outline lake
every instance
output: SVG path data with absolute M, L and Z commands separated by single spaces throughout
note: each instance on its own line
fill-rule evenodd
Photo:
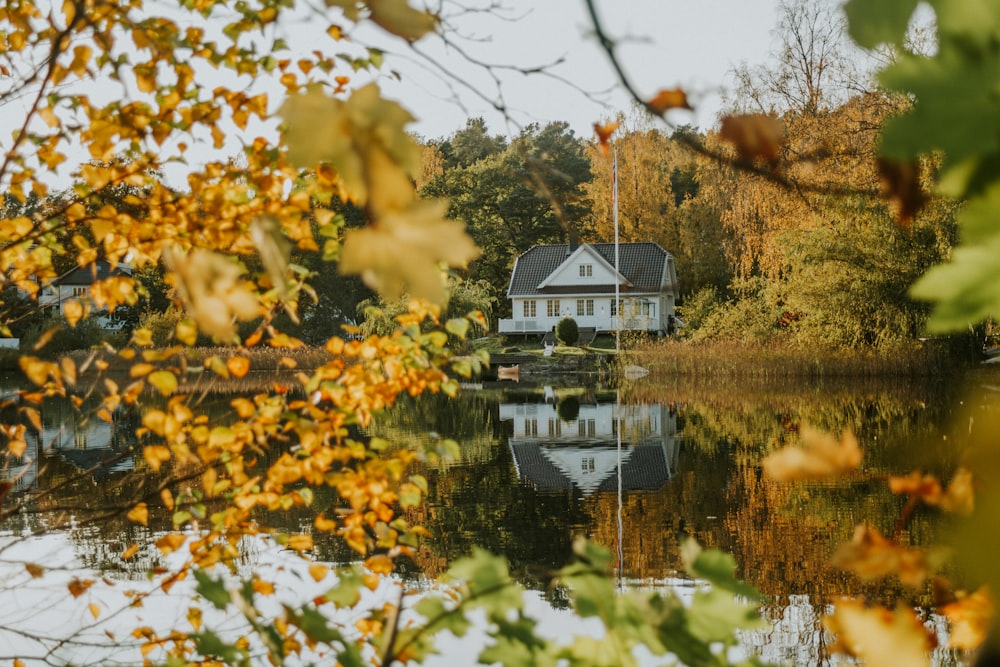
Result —
M 623 388 L 530 386 L 508 383 L 499 389 L 465 391 L 455 400 L 433 395 L 403 400 L 375 421 L 365 434 L 425 450 L 450 439 L 458 443 L 460 458 L 420 463 L 429 485 L 428 504 L 410 514 L 434 534 L 399 574 L 403 581 L 424 582 L 478 545 L 507 558 L 514 577 L 535 592 L 531 606 L 553 634 L 577 625 L 560 590 L 548 586 L 551 573 L 568 562 L 574 537 L 585 535 L 611 548 L 621 586 L 684 589 L 695 584 L 682 575 L 679 545 L 685 536 L 735 555 L 741 576 L 764 595 L 763 613 L 773 629 L 743 636 L 744 647 L 768 660 L 790 664 L 818 664 L 830 639 L 819 622 L 837 596 L 854 595 L 879 603 L 900 598 L 917 607 L 945 642 L 948 630 L 933 612 L 932 590 L 909 592 L 894 580 L 863 581 L 829 566 L 830 555 L 864 521 L 891 535 L 906 500 L 889 492 L 884 478 L 918 469 L 947 479 L 983 435 L 978 427 L 1000 411 L 1000 379 L 983 370 L 962 381 L 837 382 L 748 386 L 724 383 L 639 381 Z M 0 527 L 0 663 L 19 657 L 28 664 L 111 661 L 130 665 L 140 660 L 131 630 L 137 625 L 168 628 L 183 621 L 191 589 L 184 584 L 164 594 L 150 592 L 146 570 L 166 564 L 151 544 L 159 529 L 137 526 L 120 517 L 89 523 L 79 499 L 97 515 L 120 499 L 142 462 L 134 432 L 139 416 L 124 410 L 110 423 L 87 417 L 89 407 L 52 399 L 41 406 L 42 429 L 29 437 L 25 455 L 9 461 L 3 475 L 14 483 L 10 498 L 50 490 Z M 865 454 L 861 472 L 837 483 L 779 484 L 762 478 L 760 460 L 776 448 L 797 442 L 802 426 L 856 434 Z M 245 543 L 245 569 L 273 569 L 286 602 L 315 595 L 297 560 L 263 539 Z M 936 511 L 917 509 L 900 535 L 916 546 L 945 541 L 947 524 Z M 314 556 L 340 564 L 355 557 L 339 540 L 317 534 Z M 457 643 L 436 665 L 468 662 L 477 650 L 474 639 Z M 311 526 L 311 517 L 301 510 L 279 515 L 289 531 Z M 203 394 L 198 400 L 221 415 L 232 396 Z M 65 592 L 73 579 L 94 581 L 77 600 Z M 81 525 L 53 531 L 48 527 L 78 511 Z M 934 655 L 936 664 L 953 664 L 960 658 L 940 647 Z M 127 563 L 118 556 L 134 541 L 144 546 Z M 122 603 L 148 593 L 152 596 L 140 609 Z M 44 565 L 46 574 L 35 577 L 26 564 Z

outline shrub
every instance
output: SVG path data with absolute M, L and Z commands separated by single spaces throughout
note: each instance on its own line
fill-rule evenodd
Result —
M 573 318 L 567 317 L 562 319 L 557 323 L 555 331 L 557 339 L 565 345 L 572 346 L 578 342 L 579 338 L 579 328 L 576 322 Z

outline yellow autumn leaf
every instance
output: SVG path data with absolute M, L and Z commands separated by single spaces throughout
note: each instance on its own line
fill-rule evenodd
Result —
M 394 564 L 391 558 L 383 554 L 378 554 L 370 557 L 365 561 L 365 565 L 372 573 L 386 575 L 391 574 L 394 568 Z
M 329 574 L 330 570 L 329 566 L 318 563 L 312 563 L 308 569 L 309 573 L 315 582 L 320 582 Z
M 18 361 L 20 368 L 27 378 L 34 384 L 39 386 L 44 385 L 51 375 L 57 371 L 57 367 L 54 363 L 45 361 L 31 356 L 21 356 Z
M 297 534 L 289 537 L 287 543 L 288 548 L 301 552 L 307 551 L 313 548 L 313 540 L 310 534 Z
M 788 446 L 771 454 L 762 461 L 764 472 L 773 479 L 783 481 L 814 480 L 837 476 L 852 471 L 858 467 L 862 459 L 862 453 L 857 440 L 851 432 L 845 432 L 839 441 L 831 434 L 822 432 L 804 425 L 800 431 L 803 447 Z
M 140 524 L 144 526 L 148 525 L 148 505 L 144 502 L 140 502 L 127 513 L 127 518 L 132 521 Z
M 902 606 L 893 611 L 880 607 L 867 608 L 860 602 L 853 600 L 843 600 L 836 603 L 833 615 L 823 619 L 823 624 L 826 629 L 836 635 L 836 643 L 830 650 L 835 653 L 843 653 L 861 659 L 869 667 L 898 667 L 902 665 L 917 667 L 930 664 L 930 653 L 934 646 L 933 638 L 912 609 Z
M 121 555 L 121 560 L 128 560 L 135 556 L 139 552 L 140 548 L 139 543 L 132 543 Z
M 964 467 L 957 470 L 940 500 L 939 505 L 944 511 L 966 516 L 972 513 L 975 507 L 974 488 L 974 479 L 971 471 Z
M 422 168 L 422 148 L 404 127 L 415 119 L 409 112 L 397 103 L 383 98 L 377 85 L 372 83 L 355 90 L 346 101 L 328 95 L 318 86 L 308 87 L 304 93 L 289 97 L 278 112 L 284 120 L 285 136 L 289 158 L 296 166 L 311 168 L 320 163 L 327 163 L 335 169 L 344 189 L 352 200 L 365 204 L 368 198 L 368 180 L 373 168 L 367 165 L 375 148 L 405 174 L 415 179 Z
M 155 388 L 164 396 L 169 396 L 177 389 L 178 383 L 176 375 L 169 371 L 161 370 L 150 373 L 145 380 Z
M 155 370 L 155 366 L 148 363 L 137 363 L 130 366 L 129 373 L 130 377 L 135 378 L 147 375 Z
M 88 605 L 88 609 L 94 619 L 98 618 L 100 614 L 100 606 L 96 603 L 92 602 Z
M 273 215 L 256 216 L 251 222 L 250 229 L 252 239 L 265 269 L 280 297 L 284 299 L 287 294 L 286 276 L 290 262 L 291 245 L 282 232 L 280 223 Z
M 247 357 L 235 356 L 226 360 L 226 368 L 231 375 L 237 378 L 242 378 L 250 371 L 250 361 Z
M 66 320 L 70 327 L 75 327 L 80 320 L 85 316 L 85 307 L 84 303 L 75 299 L 64 302 L 63 307 L 63 313 Z
M 157 540 L 155 544 L 160 551 L 165 555 L 177 551 L 185 543 L 187 538 L 183 534 L 175 533 L 168 533 Z
M 275 588 L 273 583 L 265 581 L 256 578 L 252 583 L 252 588 L 256 593 L 267 596 L 274 594 Z
M 414 41 L 433 31 L 438 23 L 437 17 L 425 11 L 420 11 L 413 8 L 404 0 L 381 0 L 367 3 L 372 21 L 387 31 L 409 41 Z
M 171 455 L 169 448 L 161 445 L 150 445 L 143 448 L 143 456 L 145 461 L 154 472 L 159 470 L 162 464 L 170 459 Z
M 978 649 L 985 640 L 989 629 L 996 612 L 992 596 L 988 588 L 982 587 L 972 593 L 959 596 L 957 600 L 941 607 L 940 611 L 946 616 L 950 624 L 949 643 L 949 648 L 958 650 L 969 651 Z
M 938 553 L 905 547 L 882 536 L 875 528 L 863 524 L 856 527 L 851 541 L 840 545 L 830 561 L 836 567 L 850 571 L 863 579 L 893 576 L 897 576 L 902 584 L 914 588 L 921 588 L 929 576 L 939 563 L 935 562 Z
M 22 439 L 19 438 L 10 440 L 7 445 L 7 452 L 14 457 L 20 457 L 24 455 L 28 444 Z
M 366 284 L 388 298 L 395 298 L 405 293 L 439 304 L 444 300 L 444 278 L 441 265 L 460 267 L 465 265 L 479 255 L 479 249 L 465 232 L 463 223 L 444 218 L 447 207 L 446 201 L 416 201 L 411 208 L 404 211 L 383 214 L 376 226 L 346 231 L 339 270 L 346 274 L 360 274 Z
M 202 623 L 203 611 L 197 607 L 192 607 L 188 609 L 187 620 L 191 624 L 196 633 L 199 631 Z
M 186 345 L 193 346 L 197 341 L 198 331 L 197 326 L 192 320 L 186 319 L 182 319 L 177 324 L 175 328 L 175 336 L 177 340 Z
M 179 295 L 201 331 L 222 341 L 231 342 L 235 339 L 234 320 L 246 321 L 257 317 L 261 311 L 258 299 L 248 283 L 243 278 L 244 270 L 239 263 L 218 253 L 197 248 L 186 255 L 169 249 L 164 254 L 164 260 L 176 278 L 175 283 Z

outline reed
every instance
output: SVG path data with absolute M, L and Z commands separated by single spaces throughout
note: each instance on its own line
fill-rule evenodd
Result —
M 910 345 L 889 350 L 859 349 L 852 350 L 797 347 L 782 345 L 759 345 L 734 342 L 715 342 L 694 344 L 673 340 L 642 342 L 629 347 L 622 353 L 621 364 L 645 367 L 651 376 L 681 376 L 723 378 L 730 377 L 765 379 L 800 378 L 895 377 L 948 376 L 969 367 L 974 361 L 973 355 L 956 349 L 945 342 L 933 341 L 917 341 Z

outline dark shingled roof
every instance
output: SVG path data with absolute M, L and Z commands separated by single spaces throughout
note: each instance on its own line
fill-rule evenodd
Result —
M 98 259 L 91 265 L 73 268 L 57 278 L 53 283 L 63 285 L 90 285 L 95 282 L 103 280 L 115 275 L 131 275 L 131 268 L 122 264 L 112 265 L 107 260 Z
M 672 476 L 671 462 L 667 461 L 660 441 L 653 440 L 630 447 L 631 455 L 622 467 L 622 491 L 657 490 L 667 483 Z M 521 482 L 529 485 L 538 490 L 570 490 L 574 488 L 573 482 L 549 460 L 542 453 L 543 442 L 510 444 Z M 618 472 L 616 471 L 604 479 L 596 491 L 599 492 L 618 491 Z
M 540 290 L 536 287 L 563 263 L 572 252 L 567 244 L 535 245 L 517 258 L 507 296 L 528 296 L 538 294 L 556 294 L 579 290 L 553 286 Z M 620 289 L 622 293 L 636 292 L 643 293 L 659 293 L 666 262 L 670 255 L 656 243 L 647 242 L 619 243 L 619 271 L 633 286 L 622 285 Z M 595 250 L 613 267 L 615 263 L 615 245 L 611 243 L 587 244 Z M 585 289 L 589 293 L 614 293 L 614 284 L 606 285 L 590 285 Z

